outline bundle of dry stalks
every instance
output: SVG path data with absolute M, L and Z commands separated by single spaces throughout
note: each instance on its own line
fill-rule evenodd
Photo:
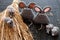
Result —
M 11 5 L 8 5 L 14 7 L 13 10 L 14 8 L 14 14 L 12 18 L 14 23 L 14 26 L 10 27 L 9 24 L 5 23 L 5 21 L 3 19 L 6 17 L 11 17 L 9 16 L 10 14 L 8 10 L 8 6 L 6 9 L 5 11 L 4 9 L 4 11 L 0 13 L 0 40 L 33 40 L 32 34 L 31 33 L 28 27 L 23 21 L 21 15 L 20 15 L 18 10 L 18 6 L 16 2 L 14 2 L 15 0 L 13 2 Z M 18 1 L 19 0 L 17 0 L 17 1 Z

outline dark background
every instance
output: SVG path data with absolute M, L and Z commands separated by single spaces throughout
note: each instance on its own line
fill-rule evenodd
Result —
M 42 8 L 44 8 L 46 6 L 50 6 L 52 8 L 51 13 L 53 13 L 53 16 L 49 16 L 50 20 L 50 23 L 52 23 L 57 26 L 59 26 L 60 29 L 60 0 L 21 0 L 24 1 L 27 5 L 31 2 L 35 2 L 36 4 Z M 60 35 L 59 33 L 59 37 L 51 37 L 51 36 L 46 34 L 45 31 L 41 30 L 43 31 L 37 31 L 33 26 L 30 28 L 33 34 L 35 40 L 60 40 Z M 0 0 L 0 12 L 1 12 L 6 9 L 7 6 L 11 4 L 13 0 Z

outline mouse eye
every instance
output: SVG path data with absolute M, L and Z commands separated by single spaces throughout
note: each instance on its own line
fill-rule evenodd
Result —
M 29 8 L 33 9 L 34 8 L 36 4 L 34 3 L 30 3 L 28 7 Z
M 21 8 L 27 7 L 26 6 L 24 2 L 20 2 L 19 5 L 20 9 Z
M 42 11 L 41 8 L 40 8 L 37 6 L 35 6 L 34 9 L 36 12 L 41 12 Z
M 44 11 L 45 13 L 50 11 L 52 9 L 49 7 L 47 7 L 43 9 L 43 13 Z

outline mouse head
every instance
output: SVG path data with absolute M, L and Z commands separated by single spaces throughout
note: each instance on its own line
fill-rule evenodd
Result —
M 32 10 L 30 9 L 33 9 L 35 5 L 35 3 L 30 3 L 27 7 L 24 2 L 20 2 L 19 4 L 19 8 L 22 8 L 23 9 L 21 14 L 24 18 L 31 19 L 29 20 L 33 19 L 34 16 Z
M 7 7 L 8 15 L 8 16 L 12 18 L 14 15 L 14 11 L 15 13 L 14 7 L 10 6 Z

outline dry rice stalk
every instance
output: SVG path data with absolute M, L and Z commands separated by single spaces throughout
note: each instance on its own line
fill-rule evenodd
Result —
M 11 6 L 15 7 L 13 8 L 14 10 L 14 15 L 12 19 L 13 19 L 13 22 L 14 26 L 10 27 L 8 23 L 4 23 L 6 22 L 3 20 L 5 17 L 10 17 L 9 14 L 9 13 L 8 9 L 4 10 L 0 15 L 0 40 L 33 40 L 32 34 L 31 33 L 28 27 L 23 21 L 21 15 L 20 16 L 19 11 L 16 3 L 15 2 L 10 5 Z

